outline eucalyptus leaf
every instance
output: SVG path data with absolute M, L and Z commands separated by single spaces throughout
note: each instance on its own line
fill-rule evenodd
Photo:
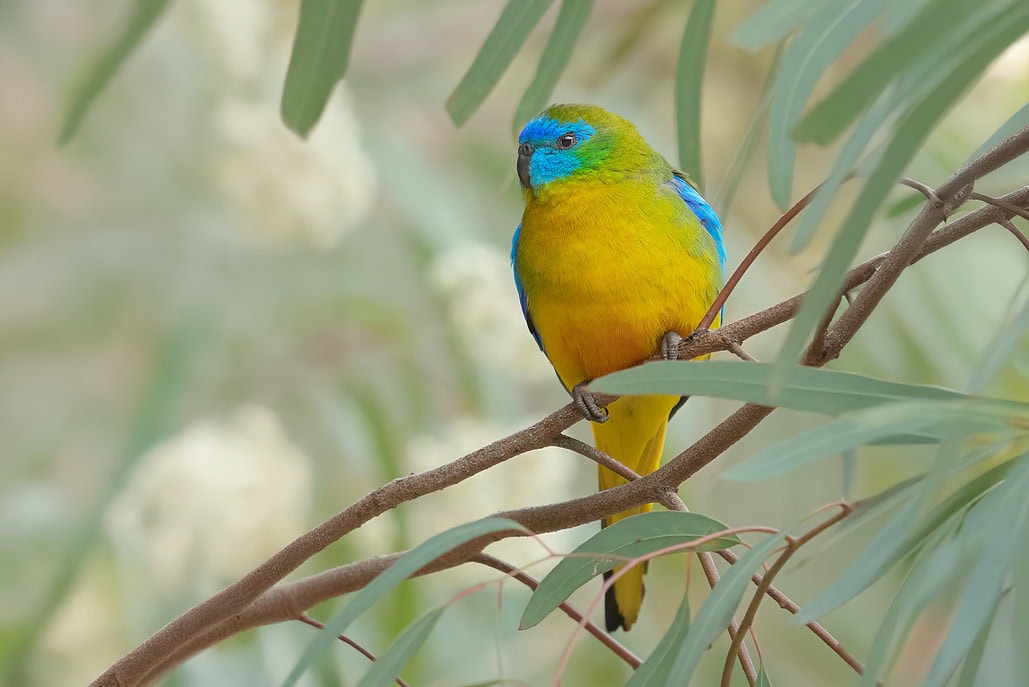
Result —
M 563 0 L 556 23 L 542 54 L 535 77 L 525 92 L 515 112 L 513 126 L 516 132 L 531 118 L 543 110 L 550 101 L 557 82 L 569 63 L 577 41 L 592 11 L 593 0 Z
M 773 387 L 784 380 L 791 365 L 796 361 L 812 331 L 838 296 L 840 282 L 870 227 L 872 218 L 904 169 L 927 138 L 932 129 L 975 79 L 1004 48 L 1029 29 L 1029 3 L 1022 3 L 1006 14 L 1005 21 L 989 25 L 962 48 L 957 64 L 935 88 L 908 109 L 875 168 L 836 235 L 815 281 L 791 326 L 776 362 L 778 367 L 773 378 Z
M 838 9 L 842 6 L 844 0 L 830 0 L 821 3 L 808 0 L 770 0 L 755 11 L 735 30 L 731 38 L 732 42 L 744 48 L 753 49 L 784 39 L 802 26 L 821 9 L 828 5 Z
M 524 528 L 516 522 L 501 518 L 487 518 L 453 528 L 430 538 L 405 554 L 360 591 L 339 611 L 330 619 L 309 644 L 283 683 L 283 687 L 292 687 L 317 658 L 329 648 L 354 620 L 370 608 L 381 598 L 434 559 L 464 543 L 485 535 L 512 530 L 527 532 Z
M 462 126 L 480 106 L 495 86 L 551 3 L 551 0 L 508 0 L 498 20 L 465 75 L 446 101 L 446 109 L 456 126 Z
M 86 68 L 72 92 L 63 120 L 59 136 L 59 143 L 63 145 L 73 137 L 87 113 L 99 95 L 107 86 L 126 60 L 136 49 L 168 7 L 170 0 L 137 0 L 131 4 L 132 11 L 113 42 L 94 57 L 88 60 Z
M 791 366 L 781 388 L 775 395 L 768 390 L 775 364 L 738 361 L 654 361 L 599 378 L 589 385 L 590 390 L 613 394 L 658 394 L 710 396 L 831 415 L 901 400 L 920 399 L 957 400 L 965 397 L 960 393 L 940 387 L 897 383 L 846 372 L 802 366 Z
M 530 598 L 519 624 L 519 629 L 527 629 L 539 623 L 580 587 L 596 576 L 613 569 L 630 559 L 672 546 L 690 542 L 726 529 L 726 525 L 696 513 L 670 511 L 659 511 L 638 514 L 618 521 L 602 529 L 564 558 L 543 578 Z M 715 551 L 728 548 L 740 542 L 734 535 L 725 535 L 692 549 L 699 551 Z
M 446 607 L 440 607 L 427 613 L 410 625 L 393 643 L 390 648 L 373 663 L 371 668 L 358 684 L 358 687 L 389 687 L 420 647 L 425 643 Z
M 702 656 L 720 633 L 724 631 L 738 607 L 753 574 L 761 564 L 785 540 L 786 530 L 769 537 L 747 552 L 734 564 L 730 567 L 714 587 L 694 618 L 684 641 L 678 645 L 677 652 L 668 677 L 665 683 L 666 687 L 679 687 L 690 683 Z
M 294 40 L 280 107 L 281 115 L 287 126 L 301 136 L 306 136 L 318 121 L 337 83 L 344 78 L 349 62 L 351 48 L 362 0 L 302 0 L 297 30 Z
M 684 594 L 682 601 L 669 628 L 644 662 L 630 677 L 623 687 L 648 687 L 665 684 L 671 676 L 672 665 L 676 657 L 675 649 L 682 645 L 688 633 L 690 626 L 690 609 L 688 599 L 688 594 Z
M 703 174 L 701 148 L 701 118 L 702 86 L 715 7 L 715 0 L 694 0 L 683 34 L 676 73 L 674 93 L 680 167 L 686 172 L 701 190 L 703 189 Z

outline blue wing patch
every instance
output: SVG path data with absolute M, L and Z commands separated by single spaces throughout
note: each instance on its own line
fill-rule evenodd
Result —
M 529 311 L 526 294 L 521 284 L 518 271 L 516 257 L 521 226 L 519 224 L 515 231 L 512 239 L 511 258 L 515 284 L 517 290 L 522 311 L 529 331 L 535 340 L 541 351 L 543 350 L 543 345 L 539 334 L 535 326 Z
M 715 212 L 683 173 L 675 171 L 671 181 L 671 185 L 699 220 L 714 241 L 719 258 L 724 278 L 726 259 L 726 253 L 722 233 L 722 227 L 720 221 Z

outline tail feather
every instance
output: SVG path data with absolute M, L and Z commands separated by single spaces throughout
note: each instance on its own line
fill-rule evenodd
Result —
M 654 472 L 660 463 L 669 413 L 679 400 L 676 396 L 650 395 L 622 398 L 608 406 L 609 418 L 606 423 L 592 425 L 597 448 L 621 462 L 641 476 Z M 608 591 L 605 601 L 607 631 L 613 631 L 619 627 L 629 630 L 636 621 L 641 607 L 644 591 L 643 577 L 646 571 L 646 565 L 636 565 L 623 574 Z M 599 470 L 599 486 L 603 490 L 625 483 L 624 479 L 602 466 Z M 651 503 L 610 516 L 601 523 L 603 527 L 628 517 L 651 510 Z M 618 567 L 605 575 L 605 579 L 622 568 Z

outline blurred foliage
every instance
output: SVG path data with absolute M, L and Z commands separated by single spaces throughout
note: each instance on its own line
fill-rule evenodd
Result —
M 8 296 L 0 302 L 0 683 L 16 685 L 83 684 L 175 614 L 239 576 L 301 531 L 393 477 L 444 462 L 521 426 L 566 400 L 522 324 L 505 254 L 519 215 L 510 132 L 548 100 L 597 102 L 630 118 L 666 155 L 676 149 L 723 216 L 731 265 L 800 193 L 829 177 L 826 188 L 792 231 L 795 256 L 776 243 L 748 274 L 726 308 L 732 321 L 816 283 L 820 290 L 785 346 L 778 330 L 747 343 L 758 359 L 791 361 L 850 261 L 889 248 L 917 209 L 893 182 L 902 173 L 936 185 L 1000 132 L 1017 130 L 1029 117 L 1029 13 L 1020 1 L 769 0 L 765 4 L 651 1 L 478 2 L 454 0 L 162 2 L 87 5 L 38 0 L 0 4 L 0 285 Z M 887 684 L 1017 684 L 1026 674 L 1029 580 L 1024 416 L 998 431 L 973 422 L 932 429 L 931 443 L 874 443 L 926 409 L 878 407 L 828 421 L 801 411 L 782 410 L 685 487 L 689 507 L 723 522 L 789 526 L 846 490 L 870 507 L 777 581 L 802 604 L 813 600 L 844 645 L 888 673 Z M 903 384 L 930 384 L 1022 402 L 1029 400 L 1027 259 L 1009 234 L 992 226 L 910 268 L 835 366 Z M 460 684 L 504 678 L 538 684 L 550 679 L 573 627 L 554 613 L 529 632 L 515 631 L 529 592 L 510 583 L 471 595 L 433 616 L 457 591 L 495 577 L 467 567 L 401 584 L 353 622 L 351 636 L 380 655 L 401 635 L 425 643 L 402 673 L 414 684 Z M 590 493 L 594 468 L 576 456 L 547 449 L 385 515 L 316 557 L 301 573 L 408 547 L 493 511 Z M 249 632 L 187 663 L 166 684 L 280 685 L 316 634 L 298 622 Z M 643 657 L 732 607 L 735 584 L 709 606 L 697 582 L 682 603 L 682 566 L 672 558 L 652 563 L 643 615 L 625 642 Z M 761 613 L 757 627 L 771 682 L 792 685 L 858 684 L 840 660 L 776 609 Z M 719 480 L 718 469 L 828 434 L 839 460 L 819 460 L 754 482 Z M 615 685 L 629 679 L 628 668 L 590 639 L 575 648 L 563 685 Z M 334 643 L 297 684 L 350 684 L 369 672 L 365 659 Z M 677 451 L 723 416 L 732 402 L 697 397 L 670 428 L 669 451 Z M 1025 157 L 982 180 L 977 191 L 1004 194 L 1029 178 Z M 696 667 L 699 685 L 715 681 L 727 644 L 723 634 Z M 507 541 L 495 553 L 521 565 L 544 557 L 533 541 Z M 572 551 L 592 529 L 546 535 L 554 550 Z M 707 643 L 694 629 L 689 658 L 668 650 L 669 661 L 692 661 Z M 586 585 L 570 601 L 585 608 L 595 590 Z M 839 440 L 841 426 L 860 439 L 856 449 Z M 866 179 L 841 185 L 856 166 Z

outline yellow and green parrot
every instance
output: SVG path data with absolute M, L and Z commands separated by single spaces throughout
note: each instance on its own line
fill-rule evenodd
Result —
M 566 390 L 591 422 L 596 447 L 644 476 L 659 467 L 668 420 L 684 400 L 674 395 L 624 396 L 602 410 L 584 387 L 589 381 L 614 371 L 634 366 L 662 352 L 673 355 L 680 337 L 688 337 L 705 314 L 723 285 L 725 256 L 720 220 L 689 179 L 651 148 L 630 122 L 595 105 L 553 105 L 527 124 L 518 137 L 517 169 L 526 207 L 512 243 L 512 260 L 517 288 L 528 329 L 550 361 Z M 606 597 L 606 629 L 630 628 L 637 620 L 643 596 L 643 566 L 637 566 L 617 581 Z M 598 485 L 605 490 L 625 481 L 601 466 Z M 649 505 L 610 516 L 602 526 L 650 509 Z

